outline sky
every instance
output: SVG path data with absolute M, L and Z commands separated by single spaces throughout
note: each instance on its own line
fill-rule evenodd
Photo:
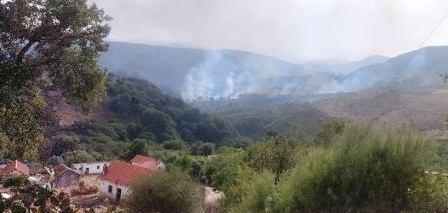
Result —
M 434 27 L 448 10 L 448 0 L 91 0 L 113 17 L 111 24 L 112 30 L 108 38 L 110 40 L 155 44 L 176 45 L 212 49 L 235 49 L 260 53 L 296 62 L 315 60 L 340 60 L 349 61 L 358 60 L 373 55 L 393 56 L 412 50 L 417 49 Z M 448 45 L 448 17 L 444 22 L 439 26 L 424 46 L 435 45 Z

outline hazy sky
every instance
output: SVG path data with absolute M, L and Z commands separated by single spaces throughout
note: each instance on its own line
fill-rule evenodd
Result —
M 112 29 L 109 39 L 114 40 L 147 43 L 179 44 L 205 48 L 223 48 L 244 50 L 262 53 L 291 60 L 330 59 L 354 60 L 375 54 L 392 56 L 417 48 L 434 26 L 448 10 L 448 0 L 92 0 L 114 18 L 111 23 Z M 448 45 L 448 17 L 438 28 L 426 45 Z

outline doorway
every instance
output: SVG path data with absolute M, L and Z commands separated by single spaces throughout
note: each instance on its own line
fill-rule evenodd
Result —
M 85 174 L 89 174 L 89 168 L 86 168 Z
M 117 202 L 120 201 L 121 197 L 121 189 L 119 188 L 117 188 L 116 195 L 116 200 Z

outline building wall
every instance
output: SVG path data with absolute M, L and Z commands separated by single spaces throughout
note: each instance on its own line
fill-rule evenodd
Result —
M 58 188 L 68 187 L 70 186 L 79 184 L 79 178 L 80 178 L 79 174 L 70 173 L 66 172 L 67 173 L 64 173 L 58 177 L 56 177 L 53 183 L 53 187 Z
M 122 201 L 129 192 L 129 191 L 128 187 L 123 185 L 112 182 L 105 180 L 100 180 L 100 193 L 103 194 L 107 195 L 110 198 L 114 200 L 116 199 L 117 188 L 120 188 L 121 190 L 121 199 Z M 109 192 L 108 190 L 110 185 L 111 187 L 112 185 L 112 192 Z
M 73 163 L 72 168 L 77 171 L 81 174 L 85 174 L 86 173 L 86 169 L 89 168 L 89 174 L 101 174 L 103 171 L 103 167 L 104 169 L 105 162 L 95 162 L 93 163 L 80 163 L 74 164 Z

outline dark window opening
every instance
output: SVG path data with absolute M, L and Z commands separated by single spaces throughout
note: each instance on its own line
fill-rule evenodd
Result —
M 108 187 L 108 193 L 112 193 L 113 189 L 113 188 L 110 184 Z

